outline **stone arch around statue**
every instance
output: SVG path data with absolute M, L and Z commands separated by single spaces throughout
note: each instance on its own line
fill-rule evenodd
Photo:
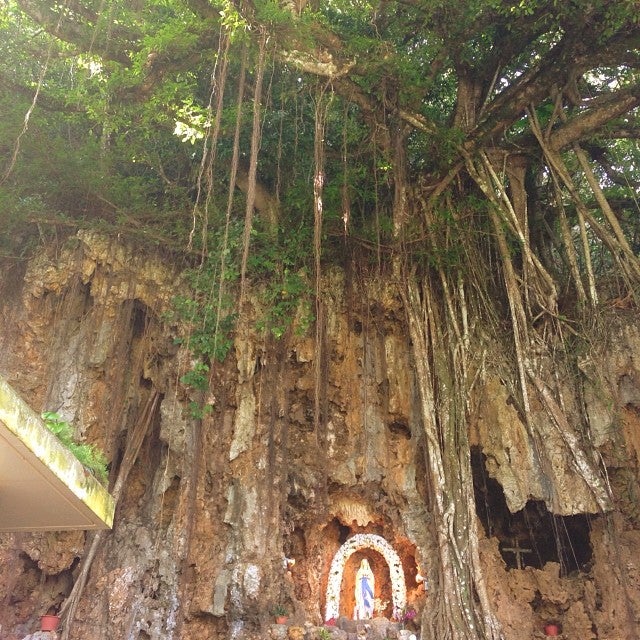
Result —
M 364 549 L 371 549 L 381 554 L 389 566 L 390 577 L 392 588 L 392 597 L 393 609 L 395 617 L 406 607 L 406 585 L 402 563 L 397 553 L 385 539 L 375 534 L 355 534 L 344 543 L 335 555 L 330 566 L 326 596 L 326 609 L 325 620 L 335 619 L 339 618 L 340 592 L 345 564 L 351 555 L 357 551 Z

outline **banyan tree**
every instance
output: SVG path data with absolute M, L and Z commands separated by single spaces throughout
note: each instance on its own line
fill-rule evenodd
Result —
M 324 338 L 331 301 L 326 283 L 338 269 L 376 283 L 402 313 L 395 318 L 409 345 L 419 433 L 412 433 L 423 457 L 421 498 L 436 552 L 430 560 L 429 595 L 421 618 L 421 637 L 460 640 L 505 638 L 485 577 L 479 541 L 488 534 L 479 515 L 473 465 L 478 449 L 478 393 L 489 373 L 523 427 L 531 482 L 521 493 L 557 515 L 589 514 L 607 520 L 616 506 L 605 463 L 593 437 L 583 382 L 598 369 L 590 357 L 607 332 L 606 319 L 612 310 L 635 312 L 640 281 L 640 154 L 638 144 L 640 12 L 635 1 L 470 0 L 458 3 L 435 0 L 331 0 L 324 2 L 257 0 L 6 0 L 0 7 L 1 150 L 0 216 L 5 228 L 0 247 L 5 259 L 28 255 L 38 247 L 81 230 L 129 240 L 164 251 L 188 272 L 188 295 L 178 296 L 173 312 L 181 346 L 191 355 L 181 380 L 188 388 L 192 420 L 208 421 L 216 378 L 258 304 L 260 329 L 274 345 L 296 330 L 310 336 L 314 344 L 311 427 L 319 437 L 327 432 L 328 402 L 323 386 L 330 358 Z M 64 612 L 71 616 L 87 577 L 82 571 Z M 568 496 L 562 479 L 569 474 L 580 491 Z M 634 615 L 628 602 L 620 608 L 632 627 Z M 230 626 L 245 610 L 230 608 Z M 232 460 L 245 446 L 236 440 Z

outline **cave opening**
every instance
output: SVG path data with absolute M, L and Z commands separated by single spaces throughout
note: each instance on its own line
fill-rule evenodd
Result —
M 576 571 L 586 572 L 590 569 L 592 554 L 590 535 L 592 518 L 598 517 L 591 514 L 579 514 L 564 516 L 551 513 L 544 502 L 539 500 L 528 500 L 524 508 L 514 513 L 509 510 L 501 484 L 487 473 L 485 456 L 480 447 L 476 446 L 472 448 L 472 465 L 476 510 L 487 537 L 496 537 L 499 542 L 499 548 L 507 569 L 522 569 L 528 566 L 540 569 L 548 562 L 557 562 L 560 566 L 560 575 L 567 575 Z

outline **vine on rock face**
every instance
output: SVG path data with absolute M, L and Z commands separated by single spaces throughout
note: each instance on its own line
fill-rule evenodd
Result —
M 221 247 L 215 252 L 210 251 L 199 266 L 191 269 L 185 274 L 190 293 L 174 297 L 172 312 L 166 318 L 180 326 L 180 335 L 175 338 L 174 342 L 187 348 L 194 358 L 189 369 L 180 378 L 180 382 L 187 387 L 199 392 L 204 392 L 209 388 L 210 368 L 213 362 L 223 362 L 233 346 L 233 333 L 237 317 L 232 286 L 237 280 L 239 275 L 233 260 L 221 260 L 221 252 L 232 253 L 238 246 L 239 231 L 237 227 L 231 237 L 225 237 L 226 246 Z M 189 404 L 190 415 L 194 418 L 200 418 L 212 409 L 211 405 L 192 400 Z
M 239 264 L 243 230 L 241 221 L 237 220 L 230 224 L 226 238 L 210 239 L 208 255 L 201 264 L 185 273 L 189 293 L 174 297 L 172 312 L 165 319 L 179 326 L 180 335 L 174 340 L 176 344 L 184 345 L 194 357 L 189 368 L 180 378 L 181 383 L 196 391 L 206 391 L 209 387 L 211 368 L 216 362 L 222 363 L 234 345 L 235 328 L 238 317 L 238 302 L 240 271 Z M 278 239 L 273 238 L 270 233 L 254 233 L 254 248 L 248 258 L 247 275 L 251 278 L 256 316 L 256 330 L 268 332 L 279 340 L 293 326 L 298 333 L 306 333 L 313 320 L 311 301 L 312 290 L 306 264 L 311 259 L 305 247 L 308 238 L 305 233 L 293 230 Z M 211 410 L 211 406 L 191 401 L 190 410 L 192 417 L 199 417 Z

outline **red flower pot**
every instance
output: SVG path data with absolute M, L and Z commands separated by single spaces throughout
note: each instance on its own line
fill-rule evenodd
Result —
M 553 623 L 548 623 L 544 625 L 544 632 L 546 636 L 558 636 L 560 631 L 559 627 L 557 624 Z
M 276 616 L 275 621 L 276 619 L 276 624 L 286 624 L 288 617 L 286 616 Z
M 55 631 L 58 626 L 60 621 L 60 617 L 56 615 L 47 614 L 40 617 L 41 625 L 41 631 Z

